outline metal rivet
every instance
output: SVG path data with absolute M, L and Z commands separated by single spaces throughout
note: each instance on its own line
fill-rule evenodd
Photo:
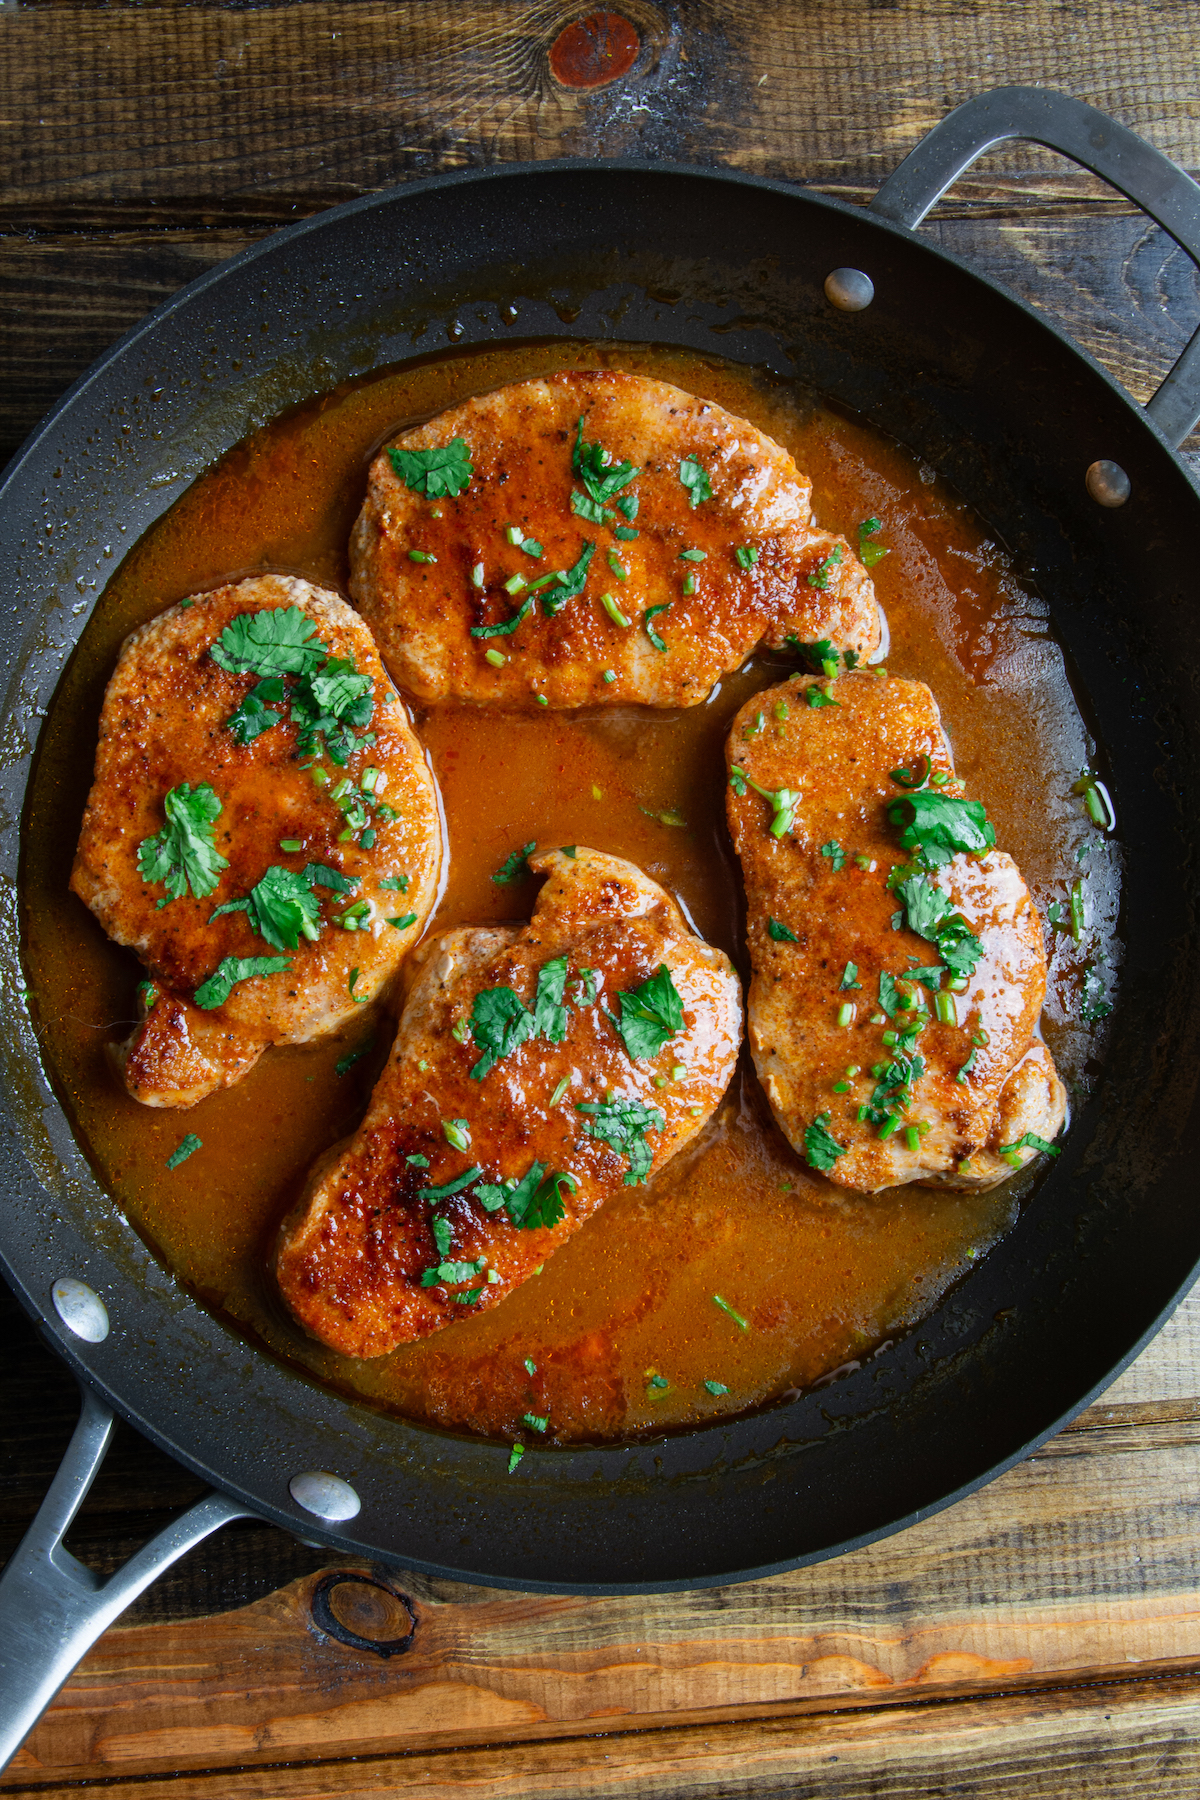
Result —
M 829 274 L 824 283 L 824 292 L 830 303 L 840 310 L 855 312 L 866 309 L 874 299 L 874 285 L 869 276 L 860 270 L 849 268 L 837 268 Z
M 110 1330 L 109 1316 L 104 1302 L 93 1289 L 78 1279 L 63 1277 L 53 1283 L 51 1295 L 55 1309 L 64 1325 L 77 1337 L 89 1343 L 99 1343 L 105 1340 Z
M 1127 502 L 1131 493 L 1131 480 L 1120 466 L 1111 460 L 1102 459 L 1094 462 L 1087 469 L 1085 480 L 1088 493 L 1098 504 L 1110 508 L 1120 507 Z
M 289 1481 L 289 1492 L 296 1503 L 312 1515 L 328 1522 L 343 1522 L 354 1518 L 360 1511 L 361 1503 L 358 1495 L 348 1482 L 327 1471 L 315 1470 L 301 1473 Z

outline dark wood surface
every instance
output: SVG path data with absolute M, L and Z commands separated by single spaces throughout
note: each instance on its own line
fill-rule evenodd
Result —
M 235 1525 L 184 1559 L 100 1642 L 0 1785 L 59 1796 L 96 1782 L 123 1796 L 526 1795 L 734 1796 L 1193 1795 L 1200 1789 L 1200 1301 L 1192 1301 L 1104 1400 L 1026 1464 L 944 1516 L 824 1568 L 717 1592 L 601 1602 L 501 1594 L 349 1565 L 376 1583 L 335 1589 L 335 1614 L 365 1637 L 389 1637 L 414 1614 L 413 1650 L 387 1661 L 317 1632 L 309 1600 L 330 1559 L 269 1526 Z M 575 91 L 556 79 L 549 51 L 562 27 L 588 10 L 550 1 L 242 4 L 0 3 L 0 462 L 107 343 L 182 284 L 277 227 L 343 199 L 438 169 L 569 154 L 651 156 L 767 172 L 860 203 L 931 124 L 968 95 L 1011 80 L 1062 87 L 1113 113 L 1193 172 L 1200 166 L 1200 5 L 1125 1 L 807 0 L 621 6 L 641 37 L 634 67 L 610 85 Z M 1051 314 L 1144 401 L 1200 320 L 1200 284 L 1186 256 L 1121 198 L 1051 154 L 1016 146 L 983 162 L 943 203 L 924 231 Z M 73 1384 L 10 1301 L 0 1308 L 5 1435 L 0 1452 L 0 1554 L 12 1548 L 43 1494 L 76 1416 Z M 199 1491 L 191 1476 L 123 1429 L 70 1540 L 97 1569 L 110 1569 Z

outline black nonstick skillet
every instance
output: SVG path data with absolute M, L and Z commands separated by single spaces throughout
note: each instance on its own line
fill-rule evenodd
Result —
M 9 674 L 0 760 L 4 1092 L 0 1253 L 9 1283 L 79 1378 L 86 1398 L 78 1431 L 41 1514 L 0 1580 L 0 1760 L 11 1753 L 87 1646 L 156 1572 L 225 1520 L 251 1513 L 334 1548 L 488 1584 L 599 1593 L 725 1583 L 822 1559 L 908 1525 L 987 1481 L 1054 1431 L 1138 1352 L 1194 1277 L 1200 1254 L 1196 1172 L 1200 707 L 1195 564 L 1200 497 L 1175 449 L 1200 415 L 1200 333 L 1145 411 L 1048 322 L 913 234 L 931 204 L 980 151 L 1005 138 L 1027 137 L 1067 153 L 1133 197 L 1200 262 L 1200 189 L 1151 148 L 1088 106 L 1049 91 L 1009 87 L 959 107 L 903 162 L 866 211 L 740 175 L 622 162 L 558 162 L 439 177 L 338 208 L 280 233 L 188 287 L 118 343 L 66 396 L 13 465 L 0 492 L 0 646 Z M 24 792 L 43 712 L 114 561 L 209 464 L 280 410 L 358 374 L 439 348 L 509 338 L 520 335 L 674 342 L 762 368 L 833 397 L 916 450 L 958 488 L 1047 598 L 1103 751 L 1127 860 L 1121 926 L 1128 953 L 1107 1066 L 1014 1231 L 911 1337 L 854 1376 L 754 1417 L 625 1447 L 532 1450 L 510 1480 L 506 1447 L 413 1426 L 336 1395 L 257 1351 L 177 1286 L 100 1190 L 41 1066 L 23 994 L 16 895 Z M 217 1490 L 105 1583 L 77 1564 L 59 1542 L 103 1454 L 115 1410 Z

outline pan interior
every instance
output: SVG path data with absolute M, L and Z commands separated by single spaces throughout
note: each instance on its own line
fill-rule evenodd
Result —
M 560 340 L 444 355 L 343 386 L 261 430 L 200 479 L 134 549 L 104 591 L 54 702 L 30 799 L 24 899 L 28 966 L 52 1077 L 105 1191 L 185 1286 L 257 1343 L 341 1391 L 423 1422 L 510 1439 L 526 1435 L 529 1414 L 548 1420 L 550 1441 L 609 1440 L 695 1426 L 771 1403 L 861 1364 L 923 1317 L 1012 1225 L 1034 1170 L 985 1195 L 909 1188 L 867 1197 L 837 1188 L 807 1167 L 774 1125 L 748 1055 L 704 1140 L 646 1190 L 620 1194 L 504 1306 L 364 1364 L 308 1340 L 284 1313 L 267 1272 L 272 1237 L 316 1157 L 354 1128 L 395 1031 L 394 1009 L 316 1045 L 270 1053 L 240 1084 L 182 1114 L 137 1106 L 115 1081 L 106 1053 L 133 1021 L 140 965 L 114 947 L 67 889 L 73 836 L 60 823 L 81 813 L 104 684 L 123 636 L 174 601 L 241 572 L 284 568 L 345 590 L 347 539 L 378 439 L 478 392 L 562 367 L 612 367 L 676 383 L 750 420 L 785 444 L 814 482 L 815 517 L 850 536 L 874 518 L 887 551 L 875 574 L 891 630 L 890 672 L 932 684 L 970 793 L 982 800 L 1041 903 L 1070 919 L 1070 886 L 1082 879 L 1089 895 L 1086 942 L 1054 930 L 1046 1029 L 1065 1081 L 1084 1093 L 1118 965 L 1116 842 L 1089 821 L 1071 783 L 1095 758 L 1040 597 L 1014 577 L 1010 559 L 921 459 L 791 382 L 676 347 Z M 700 708 L 531 718 L 485 709 L 417 708 L 417 722 L 440 782 L 452 849 L 449 882 L 430 930 L 528 916 L 532 886 L 492 880 L 510 852 L 528 842 L 579 842 L 632 859 L 677 893 L 700 932 L 746 968 L 740 876 L 724 824 L 723 739 L 731 717 L 755 690 L 788 678 L 797 661 L 757 656 Z M 172 1167 L 184 1131 L 203 1147 Z

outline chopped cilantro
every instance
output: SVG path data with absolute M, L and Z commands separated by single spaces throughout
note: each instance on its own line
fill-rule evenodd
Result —
M 794 635 L 790 635 L 786 640 L 789 647 L 804 657 L 822 674 L 831 678 L 838 674 L 839 660 L 839 653 L 829 639 L 824 639 L 811 643 L 800 642 Z
M 611 1096 L 600 1102 L 576 1103 L 576 1110 L 590 1116 L 590 1121 L 582 1126 L 586 1134 L 607 1144 L 614 1150 L 627 1156 L 631 1167 L 624 1179 L 626 1185 L 636 1185 L 644 1181 L 653 1163 L 653 1153 L 644 1136 L 647 1130 L 664 1131 L 666 1117 L 659 1109 L 645 1106 L 640 1100 Z
M 346 877 L 338 871 L 321 864 L 308 863 L 302 873 L 302 878 L 310 887 L 317 886 L 325 887 L 336 893 L 351 893 L 359 884 L 359 877 Z M 381 882 L 379 886 L 387 886 L 387 882 Z
M 588 568 L 595 551 L 595 543 L 584 539 L 579 559 L 569 570 L 559 570 L 554 572 L 551 585 L 546 586 L 542 596 L 543 613 L 548 617 L 554 616 L 568 600 L 582 593 L 586 583 Z
M 566 1211 L 561 1192 L 564 1184 L 573 1192 L 579 1187 L 576 1178 L 568 1173 L 546 1173 L 544 1165 L 535 1161 L 522 1179 L 513 1187 L 505 1189 L 503 1203 L 513 1227 L 521 1230 L 551 1228 L 561 1221 Z
M 612 517 L 611 511 L 587 495 L 572 489 L 571 498 L 572 511 L 587 522 L 594 525 L 602 526 L 608 523 Z
M 183 1137 L 177 1147 L 166 1159 L 166 1166 L 171 1170 L 175 1169 L 203 1147 L 201 1139 L 194 1134 L 190 1133 Z
M 875 516 L 861 522 L 858 527 L 859 556 L 866 568 L 872 568 L 890 552 L 887 547 L 871 541 L 881 529 L 881 521 Z
M 767 922 L 767 928 L 770 938 L 778 942 L 788 942 L 795 943 L 799 941 L 796 935 L 785 925 L 770 916 Z
M 899 991 L 894 977 L 888 971 L 881 971 L 879 978 L 879 1002 L 882 1009 L 889 1018 L 895 1018 L 898 1008 Z
M 448 1257 L 452 1244 L 453 1230 L 450 1221 L 444 1215 L 435 1213 L 431 1218 L 431 1228 L 435 1246 L 439 1259 Z
M 664 964 L 634 991 L 623 991 L 618 994 L 621 1011 L 620 1020 L 613 1020 L 631 1058 L 640 1059 L 656 1056 L 667 1041 L 682 1029 L 683 1021 L 682 1001 L 675 987 L 670 969 Z
M 298 605 L 285 608 L 268 608 L 238 615 L 222 631 L 209 653 L 218 666 L 230 673 L 252 673 L 260 677 L 311 673 L 328 657 L 328 648 L 316 635 L 316 626 Z
M 285 687 L 281 677 L 269 676 L 258 682 L 247 694 L 226 723 L 237 742 L 247 746 L 263 732 L 280 723 L 284 715 L 266 702 L 282 702 L 285 698 Z
M 376 1040 L 374 1034 L 364 1039 L 361 1043 L 339 1060 L 335 1066 L 336 1076 L 342 1077 L 358 1062 L 374 1049 Z
M 846 1153 L 846 1147 L 841 1145 L 832 1137 L 827 1128 L 830 1121 L 830 1114 L 825 1112 L 818 1115 L 812 1124 L 807 1127 L 804 1134 L 804 1146 L 806 1159 L 810 1166 L 823 1172 L 832 1169 L 837 1159 Z
M 839 991 L 843 991 L 860 988 L 861 984 L 858 980 L 858 966 L 848 961 L 845 967 L 839 986 Z
M 491 878 L 493 883 L 501 885 L 531 877 L 532 873 L 529 867 L 527 859 L 529 855 L 536 847 L 536 839 L 526 844 L 521 850 L 511 852 L 499 869 Z
M 1094 1023 L 1107 1016 L 1112 1012 L 1112 1004 L 1107 995 L 1103 980 L 1094 964 L 1089 963 L 1085 968 L 1084 991 L 1080 1006 L 1080 1016 L 1086 1023 Z
M 934 866 L 949 861 L 956 852 L 981 854 L 995 845 L 995 832 L 981 803 L 923 789 L 890 803 L 887 810 L 890 822 L 901 829 L 899 842 L 910 851 L 921 852 L 927 864 Z
M 643 623 L 647 636 L 655 649 L 662 653 L 666 653 L 669 647 L 650 622 L 657 615 L 669 609 L 670 602 L 659 604 L 647 609 L 643 615 Z
M 637 539 L 640 534 L 636 529 L 618 524 L 613 527 L 614 536 L 623 541 L 632 541 Z
M 421 1285 L 427 1287 L 439 1285 L 462 1286 L 481 1274 L 487 1265 L 482 1258 L 475 1261 L 444 1261 L 432 1268 L 425 1269 L 421 1277 Z
M 373 736 L 359 733 L 370 724 L 374 714 L 373 685 L 370 677 L 358 673 L 351 660 L 330 657 L 319 672 L 303 676 L 292 695 L 291 720 L 298 727 L 297 748 L 304 755 L 326 754 L 341 767 L 361 744 L 374 742 Z
M 728 1394 L 730 1390 L 727 1385 L 717 1381 L 709 1379 L 705 1379 L 703 1385 L 710 1394 L 717 1396 Z
M 834 700 L 828 691 L 820 683 L 814 682 L 809 685 L 805 691 L 805 697 L 810 708 L 840 706 L 840 702 Z
M 146 885 L 162 881 L 170 898 L 180 899 L 190 892 L 199 899 L 211 893 L 218 884 L 220 870 L 228 866 L 227 860 L 215 848 L 213 824 L 222 812 L 222 803 L 209 783 L 200 783 L 194 790 L 186 782 L 168 791 L 163 801 L 166 823 L 159 833 L 142 841 L 137 852 L 138 869 Z
M 407 1164 L 414 1167 L 425 1168 L 429 1168 L 429 1158 L 419 1153 L 414 1153 L 406 1155 L 405 1160 Z
M 697 458 L 690 456 L 681 461 L 679 467 L 679 479 L 688 491 L 689 503 L 693 510 L 712 497 L 712 489 L 708 474 Z
M 415 451 L 389 446 L 388 455 L 394 472 L 408 488 L 429 498 L 454 497 L 467 488 L 474 473 L 470 450 L 464 439 L 456 436 L 447 446 Z
M 624 495 L 616 500 L 615 505 L 631 523 L 638 515 L 640 502 L 638 495 Z
M 435 1206 L 470 1187 L 482 1174 L 482 1168 L 478 1165 L 474 1165 L 456 1177 L 441 1185 L 419 1189 L 416 1197 L 429 1201 Z M 422 1158 L 419 1163 L 415 1157 L 408 1157 L 409 1162 L 417 1166 L 428 1166 L 427 1159 Z
M 387 917 L 387 923 L 394 928 L 401 930 L 407 929 L 417 921 L 418 915 L 415 911 L 407 914 Z
M 982 946 L 961 916 L 955 912 L 947 895 L 924 876 L 915 875 L 899 883 L 896 890 L 903 904 L 908 928 L 935 944 L 942 962 L 953 975 L 971 976 L 982 953 Z
M 612 500 L 642 472 L 628 461 L 618 461 L 597 442 L 589 444 L 583 440 L 584 417 L 580 415 L 572 458 L 573 471 L 583 484 L 592 500 L 602 506 Z M 623 503 L 621 509 L 630 520 L 636 515 L 636 501 L 631 512 Z
M 527 1009 L 513 989 L 504 985 L 481 990 L 475 995 L 470 1023 L 470 1034 L 483 1053 L 471 1071 L 471 1079 L 482 1080 L 496 1064 L 530 1038 L 543 1036 L 553 1043 L 561 1042 L 567 1029 L 568 1015 L 563 1001 L 567 964 L 566 957 L 549 960 L 539 971 L 532 1010 Z
M 252 931 L 278 949 L 296 950 L 302 933 L 309 941 L 316 941 L 320 933 L 320 904 L 304 875 L 280 865 L 270 865 L 248 896 L 219 905 L 210 916 L 210 921 L 221 915 L 241 911 L 246 912 Z
M 402 894 L 407 893 L 410 879 L 406 874 L 398 876 L 381 878 L 378 882 L 378 887 L 383 890 Z
M 660 1392 L 668 1390 L 670 1385 L 669 1381 L 658 1373 L 652 1372 L 647 1375 L 646 1384 L 648 1388 Z
M 837 840 L 830 840 L 820 847 L 820 854 L 831 861 L 833 873 L 839 873 L 845 864 L 845 851 Z
M 196 1006 L 204 1010 L 210 1010 L 220 1007 L 227 1001 L 234 985 L 252 978 L 268 976 L 288 969 L 291 965 L 290 958 L 261 956 L 246 958 L 227 956 L 221 961 L 213 975 L 195 991 L 193 998 Z
M 487 626 L 470 627 L 470 635 L 478 640 L 513 634 L 533 607 L 533 597 L 531 593 L 521 606 L 507 621 Z
M 828 590 L 832 574 L 845 557 L 841 544 L 835 544 L 826 556 L 806 579 L 809 586 L 823 592 Z
M 524 1358 L 524 1366 L 528 1374 L 533 1377 L 537 1372 L 537 1366 L 531 1357 Z

